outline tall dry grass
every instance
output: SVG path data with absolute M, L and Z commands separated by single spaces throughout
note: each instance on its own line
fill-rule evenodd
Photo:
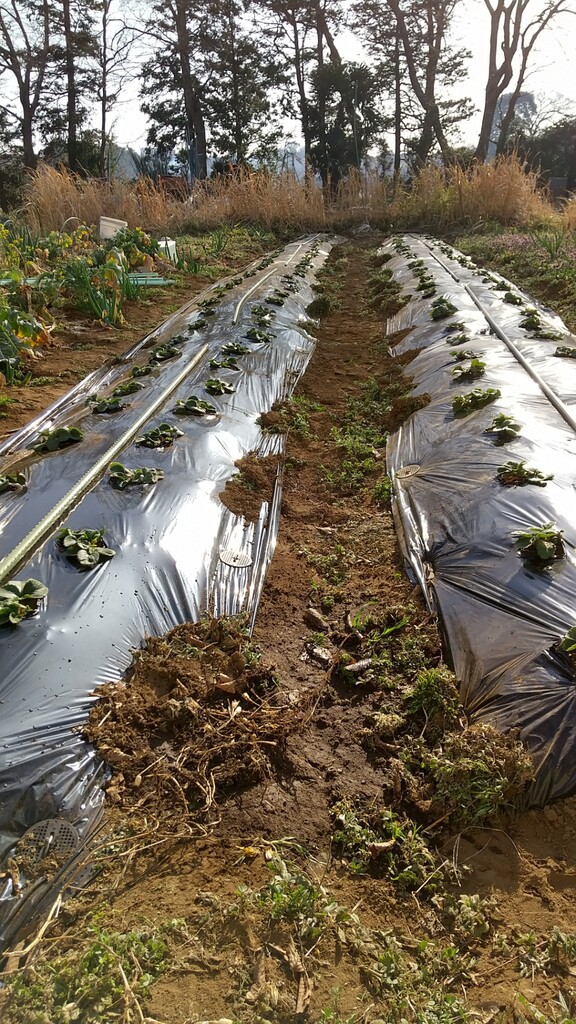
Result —
M 426 166 L 408 185 L 393 189 L 391 183 L 373 174 L 352 173 L 334 190 L 323 190 L 311 175 L 302 180 L 288 174 L 242 173 L 231 179 L 199 182 L 185 203 L 153 184 L 148 178 L 134 182 L 87 180 L 42 164 L 29 180 L 24 216 L 32 228 L 42 234 L 77 222 L 97 224 L 101 214 L 126 220 L 131 227 L 141 226 L 150 231 L 175 234 L 213 229 L 224 224 L 243 223 L 283 232 L 329 229 L 345 230 L 368 220 L 374 227 L 427 230 L 441 234 L 453 228 L 495 223 L 519 226 L 559 223 L 565 218 L 567 228 L 576 222 L 576 211 L 568 206 L 565 214 L 555 210 L 539 186 L 537 175 L 526 170 L 513 155 L 485 165 L 474 165 L 470 168 Z

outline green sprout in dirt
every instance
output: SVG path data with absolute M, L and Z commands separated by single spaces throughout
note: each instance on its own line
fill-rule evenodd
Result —
M 196 416 L 217 415 L 217 410 L 212 404 L 193 395 L 186 399 L 177 401 L 173 411 L 179 415 L 192 415 Z
M 443 666 L 423 669 L 418 673 L 413 689 L 404 697 L 407 714 L 424 719 L 424 733 L 442 735 L 448 730 L 456 728 L 464 719 L 464 712 L 453 673 Z
M 92 412 L 96 414 L 113 414 L 120 411 L 125 408 L 125 403 L 122 403 L 119 398 L 115 397 L 100 399 L 97 396 L 93 401 Z
M 455 418 L 462 418 L 467 416 L 476 410 L 481 408 L 501 397 L 501 393 L 499 389 L 489 388 L 485 389 L 475 388 L 474 390 L 466 394 L 453 398 L 452 403 L 453 414 Z
M 332 311 L 334 304 L 333 298 L 326 294 L 321 294 L 311 301 L 306 308 L 306 314 L 313 319 L 317 319 L 327 315 Z
M 35 612 L 40 601 L 48 595 L 48 588 L 38 580 L 31 578 L 24 581 L 12 580 L 0 587 L 0 625 L 17 625 L 21 620 Z
M 333 833 L 333 843 L 354 873 L 365 874 L 371 871 L 389 877 L 401 888 L 409 890 L 420 889 L 427 887 L 433 891 L 437 888 L 441 878 L 436 859 L 423 838 L 417 825 L 409 819 L 400 817 L 388 808 L 371 809 L 361 809 L 344 800 L 334 807 L 335 827 Z
M 161 469 L 144 467 L 131 470 L 118 462 L 112 462 L 109 468 L 109 483 L 116 489 L 122 490 L 129 486 L 153 484 L 164 478 L 164 473 Z
M 0 494 L 7 491 L 20 491 L 24 489 L 26 485 L 26 475 L 22 472 L 16 472 L 11 474 L 0 474 Z
M 235 392 L 236 388 L 232 385 L 219 378 L 209 378 L 205 383 L 204 387 L 207 392 L 212 395 L 218 395 L 231 394 Z
M 107 546 L 104 537 L 105 529 L 93 530 L 88 529 L 78 530 L 73 530 L 69 528 L 64 528 L 59 532 L 57 540 L 58 545 L 69 560 L 75 562 L 79 568 L 84 569 L 94 568 L 101 562 L 109 560 L 115 556 L 116 552 Z
M 444 297 L 440 297 L 433 301 L 430 316 L 433 321 L 437 321 L 448 318 L 457 312 L 457 307 L 452 304 L 449 300 Z
M 149 362 L 154 363 L 161 362 L 180 357 L 182 353 L 181 349 L 171 344 L 165 344 L 154 348 L 149 355 Z
M 516 539 L 516 545 L 522 557 L 530 561 L 549 564 L 553 561 L 564 557 L 564 551 L 562 539 L 562 533 L 553 522 L 548 522 L 538 526 L 531 527 L 525 531 L 517 531 L 514 535 Z
M 451 371 L 455 381 L 469 382 L 480 378 L 485 375 L 486 363 L 474 357 L 468 366 L 457 366 Z
M 576 348 L 563 345 L 557 347 L 554 353 L 554 356 L 559 357 L 564 357 L 574 359 L 576 359 Z
M 539 470 L 532 467 L 528 467 L 524 461 L 510 461 L 497 468 L 496 479 L 504 486 L 519 486 L 532 485 L 544 487 L 548 481 L 553 479 L 553 474 L 544 474 Z
M 38 441 L 31 445 L 32 449 L 37 452 L 53 452 L 65 448 L 82 441 L 84 436 L 81 430 L 76 427 L 64 427 L 49 431 L 41 431 Z
M 183 436 L 183 432 L 174 426 L 164 422 L 135 439 L 135 444 L 149 448 L 168 448 L 178 437 Z
M 276 337 L 270 332 L 259 328 L 251 327 L 246 332 L 245 337 L 253 343 L 269 343 Z
M 144 385 L 135 380 L 129 380 L 115 387 L 111 394 L 113 398 L 123 397 L 137 392 L 144 389 Z
M 139 1001 L 145 998 L 152 983 L 170 967 L 171 959 L 167 939 L 170 930 L 155 928 L 120 932 L 91 923 L 87 930 L 87 938 L 80 945 L 70 944 L 68 949 L 54 959 L 37 964 L 12 977 L 9 994 L 12 1019 L 37 1023 L 66 1024 L 73 1021 L 89 1024 L 116 1024 L 145 1019 Z
M 221 350 L 221 355 L 226 357 L 231 356 L 238 356 L 243 355 L 249 352 L 249 348 L 241 343 L 235 342 L 231 342 L 224 345 Z
M 506 443 L 514 440 L 520 435 L 521 425 L 511 417 L 501 412 L 495 416 L 490 426 L 485 429 L 483 433 L 492 435 L 494 445 L 501 446 Z
M 222 359 L 211 359 L 209 365 L 212 370 L 222 369 L 228 369 L 234 371 L 240 371 L 240 367 L 234 358 L 230 357 L 226 357 Z

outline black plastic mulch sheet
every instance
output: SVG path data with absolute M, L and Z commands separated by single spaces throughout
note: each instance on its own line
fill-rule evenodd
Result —
M 522 306 L 509 305 L 494 284 L 504 280 L 495 274 L 489 282 L 463 255 L 437 243 L 410 236 L 402 240 L 412 252 L 395 256 L 386 265 L 413 299 L 388 325 L 388 333 L 413 328 L 391 351 L 395 354 L 421 349 L 405 370 L 414 381 L 416 394 L 430 394 L 430 404 L 416 413 L 390 438 L 387 455 L 395 493 L 394 507 L 407 558 L 432 607 L 437 610 L 467 711 L 473 720 L 487 721 L 502 731 L 517 729 L 538 763 L 537 776 L 529 797 L 537 806 L 576 789 L 576 684 L 568 659 L 554 648 L 576 620 L 576 433 L 542 390 L 547 388 L 564 403 L 564 414 L 570 421 L 576 400 L 576 361 L 553 356 L 558 344 L 576 345 L 576 341 L 557 317 L 511 285 L 510 291 L 524 300 Z M 552 521 L 563 531 L 566 557 L 545 570 L 534 569 L 519 556 L 514 533 Z M 468 384 L 453 381 L 455 333 L 445 333 L 449 321 L 462 321 L 471 339 L 460 348 L 473 351 L 486 365 L 485 377 Z M 554 477 L 544 486 L 502 486 L 495 477 L 502 463 L 521 461 Z M 499 388 L 502 397 L 462 419 L 453 417 L 452 398 L 476 388 Z M 522 426 L 519 438 L 498 448 L 485 431 L 497 413 L 510 415 Z M 423 259 L 438 288 L 435 298 L 419 299 L 415 279 L 406 264 L 412 258 Z M 560 340 L 538 340 L 518 325 L 525 315 L 524 307 L 537 309 L 544 327 L 563 334 Z M 465 288 L 466 284 L 528 364 L 526 369 L 491 327 Z M 448 320 L 431 321 L 432 301 L 443 295 L 458 309 Z M 395 254 L 393 241 L 382 251 Z
M 8 851 L 27 828 L 43 818 L 65 818 L 85 832 L 102 802 L 102 765 L 77 733 L 89 712 L 96 686 L 120 679 L 145 635 L 160 635 L 180 623 L 200 618 L 208 607 L 217 614 L 255 613 L 266 569 L 275 545 L 280 495 L 279 478 L 271 506 L 264 503 L 259 521 L 249 525 L 223 507 L 218 495 L 235 471 L 234 463 L 249 452 L 280 453 L 283 439 L 263 434 L 257 422 L 259 414 L 290 394 L 315 348 L 304 309 L 314 296 L 310 284 L 332 244 L 317 236 L 289 245 L 269 265 L 226 292 L 206 326 L 188 333 L 187 327 L 204 315 L 197 307 L 202 295 L 128 353 L 124 363 L 94 374 L 0 448 L 0 472 L 9 471 L 20 456 L 25 455 L 26 492 L 0 494 L 0 560 L 8 553 L 167 386 L 204 343 L 209 352 L 143 429 L 168 421 L 185 433 L 164 451 L 130 444 L 118 459 L 129 467 L 158 467 L 165 478 L 154 485 L 114 491 L 105 474 L 64 522 L 72 528 L 105 528 L 107 541 L 118 553 L 112 560 L 89 572 L 80 572 L 60 554 L 52 535 L 15 577 L 39 579 L 49 587 L 48 599 L 36 614 L 14 627 L 0 629 L 0 854 Z M 146 363 L 152 347 L 168 342 L 175 335 L 183 335 L 181 357 L 159 363 L 151 375 L 140 378 L 145 389 L 124 399 L 126 408 L 112 415 L 94 415 L 86 398 L 96 392 L 104 396 L 129 375 L 132 366 Z M 85 435 L 83 442 L 49 455 L 37 455 L 27 448 L 42 429 L 78 423 Z M 244 335 L 254 324 L 252 306 L 263 303 L 273 316 L 270 343 L 251 343 Z M 213 403 L 218 415 L 202 418 L 174 414 L 175 402 L 192 394 Z M 208 364 L 229 341 L 243 342 L 250 352 L 236 357 L 241 370 L 210 369 Z M 293 288 L 281 306 L 265 304 L 266 299 L 300 263 L 300 274 L 290 278 Z M 206 393 L 202 383 L 217 376 L 234 385 L 235 393 L 217 398 Z M 248 556 L 249 566 L 238 568 L 224 563 L 219 556 L 226 549 Z M 0 918 L 13 901 L 11 879 L 0 885 Z

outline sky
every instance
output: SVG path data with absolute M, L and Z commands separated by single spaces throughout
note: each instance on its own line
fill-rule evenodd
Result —
M 543 35 L 532 56 L 531 70 L 524 88 L 547 100 L 553 109 L 556 96 L 564 97 L 576 105 L 576 15 L 563 15 Z M 489 29 L 489 16 L 483 0 L 458 0 L 454 31 L 454 42 L 459 42 L 472 52 L 468 81 L 461 86 L 462 94 L 471 97 L 477 110 L 476 115 L 463 125 L 461 143 L 475 144 L 478 136 L 487 70 Z M 140 110 L 138 95 L 139 83 L 131 83 L 124 92 L 125 99 L 115 118 L 114 134 L 118 143 L 139 150 L 145 145 L 147 119 Z M 362 60 L 364 55 L 361 44 L 347 31 L 336 40 L 344 59 Z M 534 12 L 545 7 L 545 0 L 533 0 Z

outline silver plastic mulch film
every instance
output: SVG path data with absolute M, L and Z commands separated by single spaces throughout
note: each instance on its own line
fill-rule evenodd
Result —
M 89 572 L 78 572 L 58 550 L 53 532 L 17 574 L 18 579 L 34 577 L 49 586 L 49 597 L 36 614 L 14 627 L 0 629 L 0 854 L 7 853 L 26 829 L 43 819 L 66 818 L 83 831 L 96 818 L 102 799 L 102 765 L 77 732 L 88 715 L 98 685 L 120 680 L 145 635 L 160 635 L 182 622 L 198 619 L 209 608 L 217 614 L 255 613 L 277 532 L 281 480 L 279 468 L 273 500 L 263 505 L 259 521 L 250 525 L 223 506 L 218 495 L 235 471 L 234 463 L 248 453 L 281 454 L 283 438 L 263 434 L 258 424 L 259 415 L 290 394 L 312 355 L 315 343 L 305 311 L 313 296 L 311 284 L 334 242 L 317 235 L 287 246 L 272 261 L 221 292 L 216 287 L 201 295 L 128 353 L 122 363 L 93 374 L 0 448 L 0 473 L 23 467 L 27 478 L 26 491 L 0 494 L 0 560 L 15 548 L 32 528 L 169 385 L 206 343 L 209 351 L 146 425 L 146 431 L 166 421 L 184 433 L 165 451 L 129 444 L 118 459 L 129 468 L 157 467 L 165 477 L 154 485 L 115 491 L 104 474 L 62 524 L 74 528 L 105 529 L 108 543 L 118 552 L 112 560 Z M 125 408 L 111 415 L 94 414 L 91 395 L 106 395 L 157 347 L 174 341 L 182 355 L 156 364 L 152 373 L 139 379 L 146 387 L 124 399 Z M 30 447 L 41 431 L 74 424 L 84 431 L 82 442 L 49 454 L 36 454 Z M 216 415 L 188 416 L 174 414 L 175 403 L 194 395 L 212 403 Z M 236 357 L 240 370 L 208 367 L 229 342 L 241 342 L 249 351 Z M 257 304 L 271 313 L 270 341 L 248 340 Z M 208 377 L 218 377 L 235 388 L 232 394 L 212 396 L 203 389 Z M 10 878 L 0 884 L 0 917 L 13 896 Z M 206 313 L 201 302 L 215 293 L 220 300 L 214 311 Z M 242 565 L 228 564 L 220 555 L 231 550 Z M 265 303 L 278 290 L 283 294 L 282 304 Z
M 537 775 L 529 796 L 534 805 L 568 794 L 576 788 L 576 685 L 571 665 L 556 645 L 576 620 L 576 434 L 572 426 L 576 400 L 576 360 L 555 357 L 556 346 L 576 347 L 576 341 L 559 318 L 498 275 L 482 272 L 460 253 L 432 240 L 406 236 L 400 255 L 392 241 L 381 251 L 394 257 L 386 264 L 412 301 L 388 324 L 388 333 L 411 329 L 391 350 L 393 354 L 418 351 L 405 370 L 414 382 L 414 393 L 430 395 L 430 404 L 413 414 L 389 440 L 387 456 L 395 493 L 394 508 L 407 559 L 431 606 L 437 609 L 467 711 L 473 720 L 487 721 L 502 731 L 517 729 L 537 761 Z M 519 557 L 514 533 L 553 521 L 564 534 L 565 557 L 542 571 Z M 453 379 L 455 332 L 446 332 L 449 321 L 461 322 L 469 339 L 463 346 L 486 364 L 485 376 L 468 384 Z M 554 476 L 543 486 L 504 486 L 495 478 L 499 467 L 509 461 L 520 462 Z M 501 398 L 461 419 L 453 417 L 453 397 L 470 392 L 474 387 L 500 389 Z M 498 447 L 487 430 L 499 412 L 514 418 L 522 427 L 517 439 Z M 407 263 L 422 259 L 437 288 L 435 297 L 418 298 L 417 281 Z M 458 309 L 449 319 L 432 321 L 432 302 L 444 296 Z M 532 309 L 538 314 L 542 333 L 556 333 L 562 337 L 546 339 L 520 325 Z

